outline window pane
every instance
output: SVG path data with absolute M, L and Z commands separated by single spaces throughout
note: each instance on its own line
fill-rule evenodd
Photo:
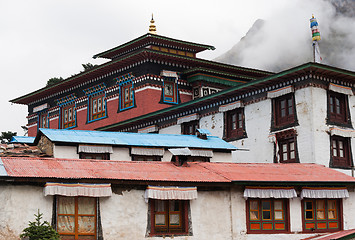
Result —
M 290 159 L 295 159 L 295 151 L 291 151 L 293 152 L 290 152 Z
M 164 212 L 165 210 L 165 206 L 163 205 L 165 205 L 163 201 L 157 200 L 155 202 L 155 211 L 158 212 Z
M 170 214 L 170 219 L 169 224 L 172 225 L 180 225 L 180 215 L 178 214 Z
M 58 232 L 63 233 L 74 233 L 75 229 L 75 217 L 73 216 L 58 216 L 58 221 L 57 226 Z
M 97 103 L 96 99 L 94 100 L 93 101 L 93 113 L 96 113 L 97 109 Z
M 250 209 L 253 210 L 258 210 L 258 201 L 250 201 Z
M 283 158 L 284 162 L 286 160 L 288 160 L 287 153 L 283 153 Z
M 236 114 L 233 114 L 232 117 L 232 130 L 236 129 L 236 118 L 237 118 Z
M 313 211 L 306 211 L 306 219 L 313 219 Z
M 66 108 L 64 111 L 64 122 L 67 122 L 68 120 L 68 112 Z
M 287 143 L 283 144 L 282 145 L 282 152 L 287 152 Z
M 328 209 L 335 209 L 336 208 L 335 201 L 328 201 Z
M 95 217 L 93 216 L 79 216 L 78 219 L 78 232 L 82 234 L 85 233 L 95 233 Z
M 270 210 L 271 208 L 271 202 L 269 201 L 264 201 L 263 200 L 262 205 L 263 210 Z
M 274 201 L 274 209 L 277 210 L 282 210 L 283 209 L 282 206 L 282 201 Z
M 96 200 L 95 198 L 81 197 L 79 198 L 78 199 L 78 214 L 94 215 L 95 214 Z
M 267 219 L 265 220 L 271 219 L 271 212 L 269 211 L 263 211 L 263 219 Z
M 96 240 L 96 236 L 86 236 L 88 235 L 80 236 L 79 234 L 78 239 L 79 240 Z
M 165 214 L 155 214 L 155 225 L 166 225 L 165 220 Z
M 336 219 L 336 211 L 335 210 L 331 210 L 329 211 L 328 212 L 328 218 L 331 219 Z
M 250 220 L 259 220 L 259 212 L 257 211 L 251 211 L 250 214 Z
M 290 148 L 291 152 L 293 150 L 295 150 L 295 144 L 296 143 L 292 142 L 290 144 Z
M 313 203 L 311 202 L 306 202 L 306 210 L 312 210 L 313 208 Z
M 97 112 L 101 112 L 101 105 L 102 107 L 101 102 L 101 98 L 98 98 L 97 101 Z
M 74 214 L 75 212 L 75 201 L 74 197 L 58 197 L 58 214 Z
M 275 217 L 274 215 L 275 220 L 283 220 L 283 212 L 281 211 L 275 211 L 274 213 Z
M 179 201 L 171 200 L 169 202 L 169 207 L 170 211 L 180 211 L 180 206 Z

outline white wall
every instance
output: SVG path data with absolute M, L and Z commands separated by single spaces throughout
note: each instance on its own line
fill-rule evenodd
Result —
M 113 147 L 113 152 L 114 153 L 110 154 L 110 160 L 123 161 L 130 161 L 131 159 L 131 157 L 129 153 L 129 148 L 117 147 Z
M 31 186 L 22 186 L 0 185 L 0 239 L 9 240 L 19 239 L 19 236 L 22 232 L 24 228 L 28 227 L 28 222 L 36 220 L 34 214 L 38 214 L 38 208 L 43 215 L 42 221 L 46 220 L 51 224 L 53 200 L 53 197 L 44 197 L 43 191 L 43 187 Z
M 190 217 L 192 224 L 192 236 L 153 237 L 158 240 L 169 239 L 189 240 L 212 239 L 256 240 L 281 239 L 293 240 L 306 238 L 315 234 L 301 234 L 302 226 L 301 199 L 297 198 L 289 200 L 290 212 L 290 218 L 291 234 L 246 234 L 246 203 L 243 197 L 243 187 L 237 185 L 231 189 L 227 188 L 218 190 L 198 191 L 198 198 L 190 201 Z M 150 221 L 148 214 L 148 204 L 144 199 L 144 190 L 120 188 L 113 187 L 113 196 L 99 199 L 100 205 L 101 223 L 105 240 L 128 239 L 154 239 L 151 237 L 146 237 L 148 230 L 148 221 Z M 53 196 L 43 196 L 43 187 L 31 186 L 22 186 L 0 185 L 0 202 L 1 206 L 0 223 L 0 239 L 12 240 L 13 239 L 18 239 L 21 232 L 28 225 L 28 221 L 33 221 L 38 208 L 43 215 L 43 220 L 51 222 L 53 202 Z M 350 198 L 343 200 L 343 208 L 344 230 L 355 228 L 355 221 L 352 219 L 355 214 L 355 195 L 354 186 L 349 190 Z
M 223 138 L 223 127 L 224 129 L 223 120 L 223 113 L 215 113 L 201 118 L 199 121 L 199 127 L 203 129 L 208 129 L 210 132 L 212 136 L 216 136 L 220 138 Z
M 53 149 L 53 156 L 56 158 L 62 158 L 75 159 L 79 159 L 79 155 L 77 152 L 77 147 L 75 146 L 59 146 L 54 144 Z

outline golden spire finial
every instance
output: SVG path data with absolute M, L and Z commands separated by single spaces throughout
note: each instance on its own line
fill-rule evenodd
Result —
M 157 34 L 156 31 L 156 26 L 154 24 L 155 22 L 153 18 L 153 14 L 152 13 L 152 18 L 150 22 L 149 31 L 149 33 L 153 34 Z

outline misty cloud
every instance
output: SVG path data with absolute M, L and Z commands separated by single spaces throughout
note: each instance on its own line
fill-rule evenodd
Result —
M 334 3 L 346 9 L 347 0 L 337 1 L 333 0 L 333 4 L 328 1 L 319 0 L 313 1 L 299 0 L 291 3 L 265 21 L 259 20 L 255 23 L 246 35 L 230 50 L 214 60 L 232 64 L 276 72 L 308 62 L 313 61 L 311 31 L 309 25 L 309 20 L 313 13 L 318 21 L 322 40 L 319 42 L 321 54 L 323 59 L 322 63 L 355 71 L 355 16 L 349 10 L 346 14 L 335 8 Z M 352 3 L 347 6 L 354 7 Z

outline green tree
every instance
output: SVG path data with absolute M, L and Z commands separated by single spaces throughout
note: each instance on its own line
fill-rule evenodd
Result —
M 1 143 L 6 143 L 10 142 L 12 137 L 15 136 L 17 136 L 17 132 L 14 132 L 8 131 L 6 132 L 1 132 L 0 139 Z
M 22 238 L 26 238 L 26 237 L 30 240 L 59 240 L 60 236 L 47 221 L 41 222 L 42 216 L 44 214 L 41 214 L 38 208 L 38 214 L 34 214 L 35 218 L 35 221 L 31 222 L 30 220 L 29 225 L 29 227 L 25 228 L 20 236 Z
M 46 86 L 50 86 L 58 83 L 64 80 L 62 77 L 56 78 L 58 77 L 52 77 L 54 78 L 50 78 L 47 82 Z

